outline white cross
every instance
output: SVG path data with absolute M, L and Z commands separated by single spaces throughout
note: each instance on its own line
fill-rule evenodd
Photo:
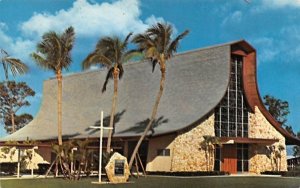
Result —
M 114 128 L 107 127 L 103 127 L 103 111 L 101 111 L 100 123 L 100 127 L 96 126 L 91 126 L 88 128 L 96 129 L 100 129 L 100 138 L 99 153 L 99 183 L 101 183 L 101 177 L 102 161 L 102 144 L 103 136 L 103 132 L 104 128 L 106 130 L 111 130 Z

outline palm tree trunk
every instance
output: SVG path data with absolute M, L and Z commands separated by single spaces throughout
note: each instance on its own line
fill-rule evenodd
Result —
M 142 142 L 146 136 L 153 123 L 153 122 L 155 119 L 157 112 L 160 100 L 162 96 L 164 88 L 165 78 L 166 71 L 165 66 L 165 62 L 163 61 L 161 61 L 161 73 L 160 88 L 157 96 L 156 99 L 155 103 L 153 107 L 151 118 L 145 129 L 138 142 L 134 150 L 130 159 L 129 165 L 129 169 L 131 169 L 133 162 L 137 153 Z
M 16 132 L 15 121 L 14 117 L 14 113 L 12 112 L 10 113 L 11 117 L 12 131 L 12 133 Z
M 114 118 L 116 106 L 117 99 L 118 93 L 118 81 L 119 71 L 117 67 L 114 67 L 113 77 L 114 79 L 114 92 L 112 102 L 112 108 L 110 116 L 110 121 L 109 128 L 113 128 L 114 122 Z M 113 130 L 110 129 L 108 133 L 107 148 L 107 153 L 110 153 L 111 151 L 111 143 Z
M 62 144 L 62 75 L 61 70 L 58 70 L 56 75 L 58 83 L 57 98 L 57 121 L 58 137 L 58 145 L 61 146 Z

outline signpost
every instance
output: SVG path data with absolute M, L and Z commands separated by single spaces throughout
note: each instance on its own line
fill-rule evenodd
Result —
M 100 139 L 99 143 L 100 141 L 99 148 L 99 178 L 98 183 L 101 183 L 102 162 L 102 150 L 103 134 L 103 130 L 111 130 L 114 128 L 107 127 L 103 127 L 103 111 L 101 111 L 100 123 L 100 127 L 96 126 L 90 126 L 90 128 L 95 129 L 100 129 Z

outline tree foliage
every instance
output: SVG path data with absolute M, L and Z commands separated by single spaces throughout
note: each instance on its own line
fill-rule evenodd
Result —
M 280 99 L 278 99 L 270 95 L 266 95 L 262 98 L 264 99 L 264 104 L 268 110 L 271 115 L 282 125 L 285 125 L 287 121 L 287 117 L 290 112 L 289 109 L 289 105 L 287 101 L 283 101 Z
M 0 50 L 0 56 L 1 54 L 0 60 L 0 64 L 2 64 L 3 69 L 6 81 L 9 77 L 9 71 L 11 72 L 13 76 L 16 76 L 18 74 L 25 74 L 28 70 L 28 68 L 21 60 L 10 56 L 5 50 L 1 49 Z
M 274 117 L 276 121 L 280 123 L 286 130 L 286 131 L 290 133 L 291 135 L 296 136 L 291 126 L 287 124 L 287 117 L 290 112 L 289 109 L 289 105 L 287 101 L 284 101 L 280 99 L 278 99 L 270 95 L 266 95 L 262 98 L 264 99 L 264 104 L 268 110 L 270 114 Z
M 32 119 L 32 116 L 24 114 L 16 117 L 16 113 L 23 107 L 30 106 L 30 102 L 26 99 L 29 97 L 35 95 L 35 92 L 24 82 L 6 81 L 8 82 L 1 82 L 0 85 L 0 116 L 5 125 L 5 129 L 10 133 L 14 132 L 19 128 L 25 125 L 25 123 Z
M 25 113 L 20 115 L 15 115 L 15 120 L 14 118 L 15 123 L 15 127 L 16 131 L 22 128 L 26 125 L 31 121 L 32 121 L 33 117 L 31 114 Z M 12 123 L 10 115 L 9 117 L 8 115 L 5 119 L 4 123 L 5 125 L 5 129 L 8 134 L 14 133 L 12 131 Z
M 299 157 L 300 155 L 300 146 L 294 146 L 293 149 L 293 154 L 296 158 L 296 156 Z M 296 136 L 298 136 L 296 137 L 300 139 L 300 131 L 299 131 Z

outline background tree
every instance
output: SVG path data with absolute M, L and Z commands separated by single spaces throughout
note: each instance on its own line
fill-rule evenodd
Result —
M 289 105 L 287 101 L 283 101 L 280 99 L 278 99 L 270 95 L 266 95 L 262 98 L 264 99 L 264 104 L 268 110 L 271 115 L 282 125 L 286 125 L 285 124 L 287 121 L 287 116 L 290 112 L 289 109 Z
M 55 73 L 58 85 L 57 92 L 57 114 L 58 144 L 62 145 L 62 69 L 68 69 L 72 61 L 71 58 L 71 50 L 72 50 L 75 38 L 75 33 L 73 27 L 68 27 L 62 34 L 58 34 L 52 31 L 46 33 L 42 36 L 42 40 L 37 46 L 36 52 L 32 53 L 31 56 L 35 61 L 37 65 L 46 70 L 50 70 Z
M 287 125 L 287 117 L 290 112 L 289 109 L 289 105 L 287 101 L 283 101 L 280 99 L 278 99 L 270 95 L 266 95 L 262 98 L 264 99 L 264 104 L 269 112 L 275 119 L 277 121 L 291 134 L 295 136 L 295 134 L 291 126 Z
M 9 77 L 9 71 L 11 72 L 13 76 L 17 75 L 18 74 L 24 74 L 28 71 L 28 67 L 19 59 L 11 57 L 9 55 L 5 50 L 1 49 L 0 48 L 0 53 L 1 57 L 0 58 L 0 62 L 2 65 L 6 81 Z
M 293 147 L 293 154 L 295 157 L 299 157 L 300 155 L 300 146 L 297 146 L 297 145 Z M 296 136 L 298 136 L 296 137 L 300 139 L 300 131 L 299 131 Z
M 95 50 L 86 57 L 82 64 L 83 69 L 87 69 L 92 65 L 99 64 L 108 68 L 107 76 L 103 85 L 102 92 L 106 92 L 106 87 L 109 79 L 114 79 L 114 91 L 112 101 L 112 106 L 110 115 L 110 119 L 109 126 L 110 128 L 114 127 L 114 119 L 117 102 L 118 92 L 118 80 L 122 78 L 124 71 L 122 63 L 127 61 L 136 55 L 137 52 L 134 50 L 127 50 L 128 43 L 130 36 L 133 34 L 131 33 L 127 35 L 124 41 L 123 41 L 117 37 L 105 37 L 100 39 L 97 44 Z M 110 153 L 111 151 L 111 142 L 113 130 L 109 130 L 107 144 L 107 152 Z
M 159 91 L 156 97 L 155 103 L 152 110 L 151 118 L 144 131 L 137 143 L 134 150 L 129 162 L 129 168 L 131 169 L 134 159 L 142 142 L 150 129 L 156 117 L 157 112 L 159 104 L 161 98 L 163 93 L 166 74 L 166 63 L 173 55 L 177 50 L 178 45 L 180 40 L 184 38 L 189 32 L 188 29 L 179 35 L 173 40 L 171 40 L 172 32 L 173 34 L 173 29 L 171 25 L 166 23 L 158 23 L 145 31 L 145 33 L 134 36 L 133 41 L 138 46 L 138 50 L 144 53 L 145 59 L 150 60 L 153 66 L 153 72 L 157 63 L 159 64 L 161 73 L 161 75 Z
M 1 82 L 0 85 L 0 114 L 3 119 L 3 121 L 5 125 L 6 130 L 10 130 L 9 133 L 13 133 L 18 129 L 16 128 L 23 125 L 20 125 L 26 123 L 26 119 L 24 118 L 30 118 L 26 115 L 16 117 L 15 119 L 16 113 L 23 107 L 31 105 L 30 104 L 26 97 L 34 96 L 35 92 L 24 82 L 20 82 L 18 83 L 14 81 L 8 81 L 6 82 Z
M 32 121 L 33 117 L 31 114 L 24 113 L 24 114 L 19 115 L 15 115 L 14 117 L 15 129 L 16 131 L 22 128 L 26 125 L 31 121 Z M 13 133 L 12 127 L 12 122 L 10 116 L 7 116 L 7 117 L 4 122 L 6 132 L 9 134 Z

